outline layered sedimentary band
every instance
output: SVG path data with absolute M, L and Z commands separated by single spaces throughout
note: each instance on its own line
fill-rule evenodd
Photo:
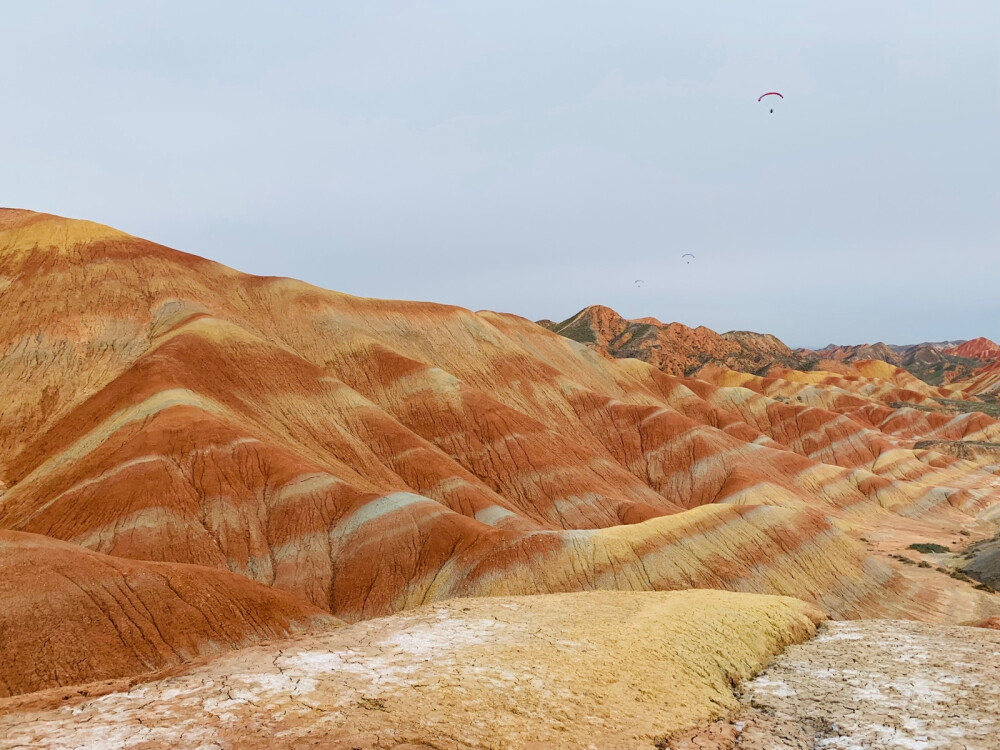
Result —
M 987 531 L 976 516 L 1000 500 L 1000 477 L 994 465 L 926 441 L 1000 441 L 1000 425 L 986 414 L 948 414 L 928 407 L 951 392 L 927 385 L 888 363 L 854 363 L 850 372 L 796 371 L 794 358 L 762 375 L 739 372 L 721 364 L 701 366 L 693 378 L 635 358 L 618 358 L 515 316 L 431 304 L 356 298 L 287 279 L 255 277 L 97 225 L 22 211 L 0 211 L 0 429 L 0 526 L 19 540 L 46 536 L 59 558 L 80 559 L 79 576 L 143 576 L 152 562 L 179 571 L 201 566 L 183 599 L 213 596 L 233 611 L 252 606 L 262 612 L 254 626 L 237 632 L 224 617 L 187 632 L 184 654 L 280 633 L 323 612 L 352 622 L 451 597 L 582 591 L 716 588 L 799 597 L 836 617 L 869 616 L 968 621 L 998 613 L 992 597 L 928 569 L 903 566 L 874 541 L 889 527 L 899 543 Z M 8 627 L 28 631 L 37 601 L 4 593 Z M 712 346 L 754 351 L 755 363 L 778 344 L 733 335 Z M 52 664 L 73 658 L 62 635 L 42 648 Z M 8 689 L 14 692 L 86 677 L 84 669 Z M 170 663 L 169 658 L 137 657 L 117 673 Z M 126 633 L 125 650 L 142 651 Z

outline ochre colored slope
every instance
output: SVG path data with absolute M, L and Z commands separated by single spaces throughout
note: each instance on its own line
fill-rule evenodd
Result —
M 0 698 L 52 687 L 137 674 L 181 663 L 195 656 L 250 645 L 264 639 L 286 636 L 309 627 L 329 627 L 338 623 L 333 617 L 293 597 L 227 572 L 188 565 L 165 565 L 110 557 L 37 535 L 0 531 Z

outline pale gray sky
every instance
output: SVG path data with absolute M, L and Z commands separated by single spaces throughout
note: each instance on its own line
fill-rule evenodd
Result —
M 999 2 L 582 2 L 306 3 L 0 2 L 0 203 L 95 220 L 253 273 L 291 276 L 357 295 L 429 300 L 561 320 L 592 302 L 609 305 L 627 316 L 772 332 L 794 345 L 1000 337 L 1000 10 Z M 755 98 L 774 88 L 787 96 L 773 116 Z

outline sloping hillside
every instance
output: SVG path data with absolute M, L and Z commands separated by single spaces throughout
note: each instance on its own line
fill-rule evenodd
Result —
M 121 677 L 177 665 L 196 656 L 247 646 L 265 639 L 287 636 L 302 630 L 335 626 L 338 620 L 296 598 L 225 571 L 188 565 L 143 562 L 102 555 L 77 546 L 30 534 L 0 531 L 0 632 L 4 638 L 0 656 L 0 698 L 57 686 Z

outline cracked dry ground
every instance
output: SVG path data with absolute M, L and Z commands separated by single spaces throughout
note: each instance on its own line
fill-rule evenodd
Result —
M 905 621 L 877 621 L 825 622 L 814 639 L 800 645 L 792 645 L 755 679 L 741 688 L 742 711 L 734 718 L 670 741 L 669 750 L 883 750 L 997 750 L 1000 746 L 1000 632 L 975 628 L 929 625 Z
M 730 686 L 758 672 L 781 648 L 812 636 L 821 612 L 790 598 L 702 590 L 664 593 L 603 592 L 454 600 L 395 615 L 249 648 L 185 667 L 181 672 L 100 696 L 86 685 L 87 697 L 79 701 L 80 689 L 60 690 L 45 699 L 29 695 L 0 704 L 0 749 L 166 750 L 172 748 L 243 750 L 381 750 L 411 748 L 447 750 L 538 750 L 542 748 L 653 749 L 657 738 L 708 722 L 739 709 Z
M 72 689 L 0 701 L 0 748 L 79 750 L 198 748 L 202 750 L 390 750 L 539 750 L 550 748 L 712 750 L 996 750 L 1000 745 L 1000 631 L 883 620 L 822 623 L 812 639 L 819 613 L 794 599 L 703 590 L 665 593 L 612 592 L 453 600 L 392 616 L 249 648 L 181 668 L 174 674 L 104 695 Z M 730 687 L 754 674 L 736 701 Z

